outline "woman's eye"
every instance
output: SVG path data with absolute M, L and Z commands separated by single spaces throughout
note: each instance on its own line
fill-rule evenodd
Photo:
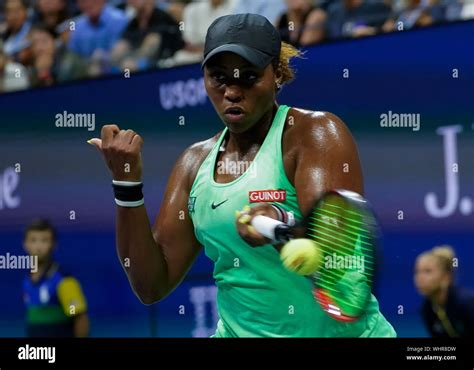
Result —
M 244 77 L 245 80 L 248 81 L 252 82 L 256 80 L 258 76 L 257 75 L 253 73 L 248 73 L 250 74 L 246 74 Z
M 225 76 L 222 74 L 221 74 L 215 73 L 217 74 L 213 74 L 212 77 L 215 81 L 220 83 L 224 83 L 225 79 Z
M 244 73 L 238 78 L 233 79 L 234 83 L 238 83 L 240 81 L 241 83 L 248 84 L 253 84 L 258 79 L 258 75 L 254 73 Z M 215 73 L 211 74 L 211 79 L 212 77 L 213 81 L 219 84 L 224 84 L 228 82 L 229 80 L 225 74 L 219 73 Z

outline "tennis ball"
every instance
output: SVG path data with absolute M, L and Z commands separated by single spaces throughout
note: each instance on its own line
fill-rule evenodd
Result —
M 290 271 L 292 271 L 300 275 L 309 275 L 315 272 L 320 267 L 323 258 L 321 249 L 317 243 L 309 239 L 300 238 L 298 239 L 294 239 L 285 244 L 281 250 L 280 257 L 285 267 Z

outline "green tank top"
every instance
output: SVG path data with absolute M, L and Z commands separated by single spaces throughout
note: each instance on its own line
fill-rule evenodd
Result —
M 282 134 L 289 106 L 280 105 L 268 133 L 250 166 L 227 164 L 226 170 L 246 171 L 230 183 L 215 183 L 214 172 L 216 164 L 218 171 L 225 167 L 226 162 L 216 163 L 219 148 L 228 130 L 224 129 L 220 137 L 200 167 L 190 193 L 188 211 L 193 222 L 196 238 L 204 247 L 205 253 L 214 263 L 213 275 L 218 288 L 217 301 L 219 320 L 215 337 L 286 337 L 395 336 L 395 332 L 379 311 L 377 302 L 374 296 L 367 314 L 354 323 L 339 323 L 324 313 L 313 297 L 311 284 L 308 279 L 286 270 L 281 263 L 277 250 L 271 245 L 252 247 L 241 239 L 235 227 L 235 210 L 241 210 L 245 205 L 265 201 L 276 203 L 287 211 L 292 211 L 297 219 L 301 217 L 295 188 L 287 178 L 282 160 Z

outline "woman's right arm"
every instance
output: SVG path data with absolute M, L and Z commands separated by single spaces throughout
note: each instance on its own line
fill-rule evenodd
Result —
M 132 208 L 116 206 L 116 226 L 117 252 L 134 292 L 144 304 L 151 304 L 164 298 L 182 281 L 200 251 L 201 247 L 194 235 L 194 228 L 187 211 L 188 197 L 192 183 L 204 153 L 201 146 L 192 146 L 183 153 L 176 163 L 168 183 L 160 211 L 152 228 L 144 205 Z M 143 142 L 140 136 L 130 130 L 120 130 L 115 124 L 102 127 L 101 140 L 92 138 L 92 143 L 101 151 L 114 179 L 124 181 L 141 181 L 141 149 Z M 123 172 L 126 167 L 129 171 Z

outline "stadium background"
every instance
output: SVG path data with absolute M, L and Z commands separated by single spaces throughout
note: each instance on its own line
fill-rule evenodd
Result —
M 169 173 L 180 152 L 194 142 L 208 138 L 223 127 L 203 91 L 202 73 L 198 64 L 164 70 L 134 74 L 129 78 L 119 76 L 1 95 L 0 100 L 1 123 L 0 128 L 0 253 L 22 254 L 22 230 L 27 223 L 37 216 L 49 218 L 58 229 L 59 237 L 57 259 L 81 281 L 88 300 L 92 336 L 203 336 L 212 332 L 214 323 L 212 265 L 202 254 L 186 279 L 166 300 L 150 307 L 142 305 L 133 294 L 116 256 L 114 241 L 114 207 L 109 175 L 102 160 L 95 149 L 86 144 L 87 139 L 99 135 L 101 125 L 114 122 L 123 128 L 131 128 L 144 136 L 144 177 L 146 206 L 151 219 L 155 218 Z M 453 24 L 350 41 L 341 41 L 307 48 L 306 59 L 297 61 L 298 78 L 283 90 L 278 99 L 280 103 L 310 109 L 334 112 L 346 122 L 358 143 L 364 174 L 366 192 L 382 222 L 384 233 L 384 257 L 377 292 L 382 311 L 394 325 L 400 336 L 426 336 L 418 311 L 421 300 L 414 289 L 412 274 L 416 254 L 437 244 L 449 243 L 455 248 L 459 259 L 458 282 L 474 289 L 474 217 L 469 197 L 474 197 L 474 146 L 474 108 L 472 102 L 472 89 L 474 85 L 474 53 L 471 36 L 474 32 L 474 21 Z M 457 126 L 457 157 L 460 201 L 450 215 L 440 218 L 431 217 L 425 205 L 425 195 L 434 191 L 441 207 L 445 204 L 446 188 L 443 137 L 437 131 L 438 127 Z M 0 336 L 23 336 L 23 307 L 20 285 L 25 271 L 0 270 Z M 64 111 L 71 113 L 95 113 L 96 128 L 92 133 L 84 128 L 56 128 L 55 115 Z M 389 112 L 421 114 L 421 127 L 418 132 L 408 128 L 382 128 L 379 115 Z M 13 194 L 20 204 L 12 209 L 3 199 L 10 176 L 16 176 L 19 182 Z M 16 163 L 21 164 L 21 172 L 13 174 Z M 453 79 L 453 69 L 457 69 L 459 77 Z M 350 78 L 342 78 L 345 67 Z M 71 211 L 75 211 L 75 219 L 71 220 Z M 403 211 L 403 220 L 399 219 L 399 211 Z

